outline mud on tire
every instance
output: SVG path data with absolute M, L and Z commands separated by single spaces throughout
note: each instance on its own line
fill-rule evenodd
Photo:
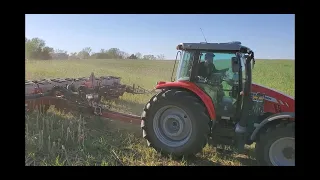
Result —
M 149 102 L 147 103 L 141 116 L 141 126 L 143 133 L 143 137 L 147 140 L 148 146 L 152 147 L 157 151 L 167 155 L 172 155 L 177 157 L 193 155 L 201 151 L 206 144 L 210 129 L 209 125 L 210 119 L 207 114 L 205 106 L 190 92 L 171 89 L 173 90 L 165 90 L 151 98 Z M 172 120 L 172 127 L 176 127 L 176 134 L 172 136 L 165 136 L 171 133 L 171 135 L 174 134 L 164 129 L 170 129 L 169 126 L 171 124 L 170 120 Z M 187 136 L 182 140 L 171 140 L 178 137 L 178 134 Z M 174 126 L 175 118 L 177 119 L 179 125 Z M 169 108 L 163 111 L 164 107 L 168 107 Z M 162 114 L 158 113 L 163 110 Z
M 294 153 L 295 145 L 294 141 L 295 137 L 295 122 L 289 123 L 281 123 L 274 127 L 270 127 L 266 132 L 260 135 L 260 137 L 256 143 L 255 152 L 256 150 L 256 158 L 259 165 L 266 166 L 294 166 Z M 288 159 L 292 159 L 293 157 L 293 161 L 288 161 Z M 293 149 L 289 147 L 293 145 Z M 279 145 L 276 144 L 281 144 Z

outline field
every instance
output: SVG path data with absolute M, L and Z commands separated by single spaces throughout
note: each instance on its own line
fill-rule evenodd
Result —
M 49 114 L 45 116 L 40 114 L 35 113 L 27 115 L 26 120 L 26 165 L 96 165 L 100 166 L 109 165 L 152 165 L 240 165 L 255 165 L 255 163 L 252 146 L 247 148 L 247 155 L 238 155 L 225 150 L 206 146 L 204 150 L 195 157 L 190 159 L 176 160 L 172 158 L 162 157 L 152 149 L 147 147 L 145 141 L 141 138 L 141 134 L 138 127 L 133 127 L 110 121 L 106 121 L 97 117 L 92 118 L 77 116 L 61 113 L 51 109 Z M 50 61 L 30 61 L 26 62 L 26 79 L 60 78 L 71 77 L 88 77 L 92 71 L 97 76 L 113 75 L 122 77 L 121 82 L 128 85 L 136 84 L 147 89 L 152 89 L 157 81 L 162 80 L 170 80 L 173 65 L 173 61 L 126 60 L 69 60 L 65 61 L 55 60 Z M 279 90 L 289 95 L 294 96 L 294 61 L 286 60 L 257 60 L 253 72 L 253 82 Z M 113 110 L 140 115 L 144 105 L 152 95 L 137 95 L 125 94 L 120 99 L 110 102 Z

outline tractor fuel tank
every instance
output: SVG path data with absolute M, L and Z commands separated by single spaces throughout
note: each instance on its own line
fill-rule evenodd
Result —
M 235 113 L 235 109 L 233 103 L 233 98 L 224 96 L 221 101 L 217 110 L 218 110 L 219 115 L 229 117 L 233 117 L 234 113 Z

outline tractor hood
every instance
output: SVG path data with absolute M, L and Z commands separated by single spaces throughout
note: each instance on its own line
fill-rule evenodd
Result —
M 267 108 L 268 109 L 274 109 L 274 105 L 277 104 L 280 109 L 281 112 L 294 112 L 295 110 L 295 102 L 294 97 L 287 95 L 281 92 L 274 89 L 263 86 L 258 84 L 252 83 L 252 87 L 251 91 L 254 93 L 257 92 L 264 93 L 265 95 L 265 99 L 266 103 L 265 107 L 268 112 Z

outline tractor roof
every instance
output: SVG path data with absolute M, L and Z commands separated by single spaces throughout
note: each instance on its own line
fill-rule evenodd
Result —
M 198 49 L 200 50 L 225 51 L 239 51 L 245 53 L 250 51 L 250 49 L 248 47 L 241 45 L 241 42 L 235 41 L 236 42 L 218 43 L 182 43 L 177 46 L 177 49 L 180 50 L 194 50 Z

